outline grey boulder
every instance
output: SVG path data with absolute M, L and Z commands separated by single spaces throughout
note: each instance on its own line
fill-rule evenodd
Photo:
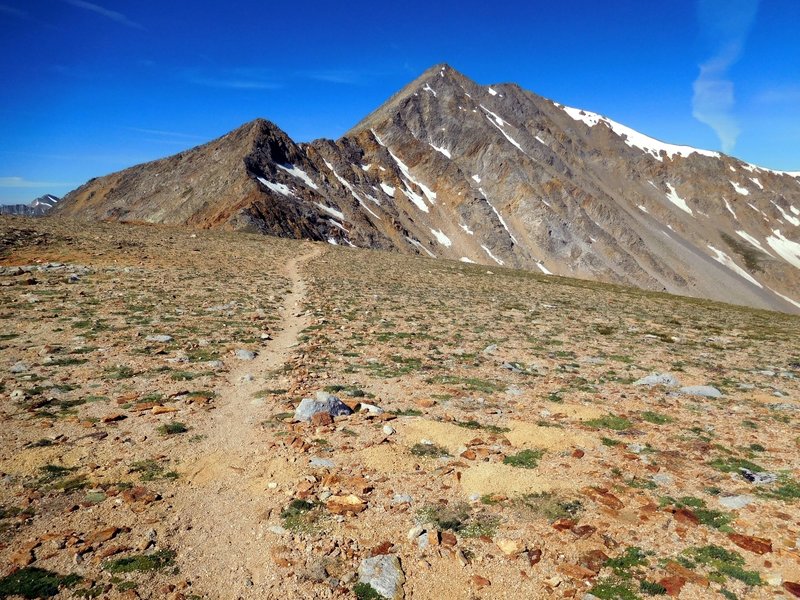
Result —
M 359 581 L 369 585 L 384 598 L 391 600 L 402 600 L 404 596 L 403 586 L 405 578 L 399 559 L 396 555 L 381 555 L 365 559 L 359 565 Z
M 350 415 L 353 411 L 337 397 L 324 392 L 318 392 L 315 399 L 308 398 L 304 398 L 296 408 L 294 418 L 300 421 L 310 421 L 314 414 L 325 412 L 334 417 L 341 416 Z
M 671 386 L 676 386 L 680 385 L 678 380 L 674 375 L 670 374 L 652 373 L 654 374 L 649 375 L 634 382 L 634 385 L 641 385 L 654 386 L 658 385 Z
M 716 388 L 712 386 L 685 386 L 678 389 L 681 394 L 698 396 L 712 398 L 718 398 L 722 397 L 722 393 Z

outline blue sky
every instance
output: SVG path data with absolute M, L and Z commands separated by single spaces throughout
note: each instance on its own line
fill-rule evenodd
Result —
M 512 81 L 559 102 L 599 112 L 659 139 L 711 149 L 721 149 L 750 162 L 782 170 L 800 170 L 800 3 L 795 0 L 545 1 L 371 2 L 278 2 L 195 0 L 0 0 L 0 202 L 28 201 L 46 192 L 60 195 L 95 176 L 174 153 L 223 134 L 258 116 L 272 120 L 297 141 L 339 136 L 406 83 L 434 63 L 445 62 L 482 84 Z

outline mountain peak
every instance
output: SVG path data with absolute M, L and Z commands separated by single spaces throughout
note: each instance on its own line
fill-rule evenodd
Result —
M 57 214 L 233 229 L 324 241 L 334 244 L 396 251 L 603 281 L 782 310 L 800 310 L 800 181 L 777 172 L 767 171 L 715 153 L 662 143 L 596 114 L 551 102 L 512 84 L 479 85 L 443 62 L 425 70 L 340 139 L 297 144 L 272 122 L 259 118 L 204 146 L 93 181 L 72 193 L 53 210 Z
M 472 86 L 478 85 L 476 83 L 446 63 L 439 63 L 430 67 L 394 94 L 383 104 L 359 122 L 346 133 L 345 137 L 354 135 L 391 115 L 410 97 L 417 93 L 435 78 L 441 78 L 451 85 Z

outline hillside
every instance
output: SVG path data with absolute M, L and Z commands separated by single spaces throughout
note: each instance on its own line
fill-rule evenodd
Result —
M 507 266 L 790 312 L 800 312 L 800 175 L 764 169 L 718 153 L 661 142 L 594 113 L 564 106 L 510 84 L 482 86 L 446 65 L 436 65 L 401 90 L 340 139 L 295 143 L 274 124 L 258 119 L 213 142 L 171 157 L 93 180 L 67 195 L 55 214 L 83 219 L 157 223 L 254 232 L 498 266 Z
M 800 409 L 800 317 L 528 271 L 241 233 L 159 226 L 2 217 L 0 221 L 0 363 L 0 477 L 0 597 L 37 589 L 41 596 L 169 599 L 308 598 L 644 598 L 665 593 L 682 598 L 774 598 L 800 595 L 798 416 Z M 319 412 L 308 422 L 299 419 L 318 394 L 335 413 Z

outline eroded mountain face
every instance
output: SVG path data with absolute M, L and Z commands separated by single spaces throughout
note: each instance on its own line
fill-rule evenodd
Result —
M 90 181 L 67 196 L 54 212 L 65 216 L 225 228 L 370 248 L 393 250 L 491 265 L 502 265 L 786 311 L 800 311 L 800 175 L 763 169 L 717 153 L 662 143 L 593 113 L 565 107 L 510 84 L 480 86 L 446 65 L 439 65 L 426 71 L 340 139 L 297 144 L 270 122 L 258 119 L 219 139 L 186 152 Z

